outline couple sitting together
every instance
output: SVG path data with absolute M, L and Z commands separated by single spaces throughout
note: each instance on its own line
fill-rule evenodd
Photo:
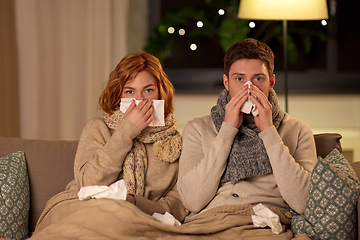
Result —
M 147 53 L 142 52 L 131 54 L 123 58 L 111 73 L 105 89 L 98 100 L 105 117 L 88 121 L 80 138 L 74 164 L 74 180 L 69 183 L 65 190 L 49 200 L 30 239 L 207 239 L 310 239 L 304 234 L 294 235 L 289 228 L 292 215 L 290 209 L 300 214 L 304 213 L 311 173 L 317 159 L 313 134 L 309 126 L 301 120 L 292 118 L 279 107 L 276 93 L 273 88 L 275 81 L 273 52 L 267 45 L 254 39 L 245 39 L 234 44 L 225 54 L 223 81 L 225 89 L 220 93 L 216 105 L 209 111 L 209 115 L 189 121 L 180 137 L 173 112 L 173 87 L 157 58 Z M 120 180 L 125 182 L 125 193 L 122 200 L 107 198 L 92 198 L 80 200 L 78 194 L 81 188 L 92 186 L 110 186 Z M 253 224 L 254 206 L 260 205 L 278 215 L 280 230 L 276 233 L 272 227 L 258 227 Z M 164 124 L 153 125 L 156 101 L 163 105 Z M 119 110 L 123 99 L 131 99 L 125 111 Z M 156 213 L 168 222 L 172 219 L 174 224 L 165 224 L 155 218 Z

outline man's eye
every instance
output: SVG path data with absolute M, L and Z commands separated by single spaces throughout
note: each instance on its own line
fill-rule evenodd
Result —
M 236 78 L 237 81 L 242 81 L 244 79 L 242 78 Z
M 263 79 L 261 77 L 257 77 L 256 79 L 255 77 L 255 81 L 261 81 Z

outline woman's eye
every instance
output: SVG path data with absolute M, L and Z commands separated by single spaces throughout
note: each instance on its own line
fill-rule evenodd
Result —
M 129 90 L 124 93 L 128 94 L 132 94 L 134 92 L 131 90 Z
M 146 89 L 145 92 L 148 93 L 155 91 L 152 89 Z

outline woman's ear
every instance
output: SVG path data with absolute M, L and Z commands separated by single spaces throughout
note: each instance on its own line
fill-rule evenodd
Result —
M 226 89 L 229 91 L 229 80 L 227 76 L 225 75 L 227 74 L 223 74 L 223 83 Z

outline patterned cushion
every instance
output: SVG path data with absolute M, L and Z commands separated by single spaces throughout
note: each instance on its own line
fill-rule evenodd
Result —
M 357 220 L 356 205 L 360 190 L 360 183 L 356 174 L 348 162 L 338 150 L 334 149 L 323 159 L 319 157 L 311 175 L 308 197 L 304 214 L 300 215 L 294 213 L 291 224 L 292 231 L 296 234 L 307 234 L 312 240 L 321 239 L 348 239 L 346 240 L 356 239 L 357 233 Z
M 28 218 L 30 202 L 29 185 L 27 170 L 25 159 L 24 152 L 20 151 L 15 153 L 12 153 L 4 157 L 0 158 L 0 237 L 10 239 L 24 239 L 28 237 Z

